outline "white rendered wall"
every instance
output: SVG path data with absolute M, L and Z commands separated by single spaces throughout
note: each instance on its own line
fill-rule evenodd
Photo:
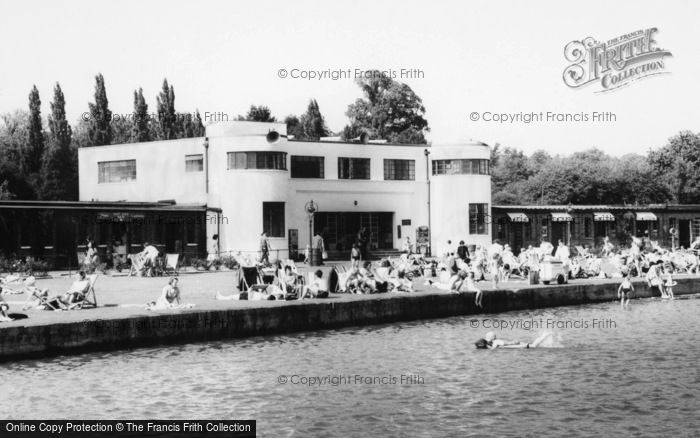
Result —
M 473 143 L 445 146 L 422 146 L 286 141 L 286 125 L 279 123 L 241 122 L 226 122 L 207 126 L 208 143 L 209 191 L 205 191 L 205 172 L 185 173 L 185 155 L 205 153 L 203 138 L 83 148 L 79 150 L 80 200 L 116 201 L 121 200 L 151 202 L 172 198 L 179 204 L 195 203 L 222 210 L 218 222 L 207 226 L 207 250 L 212 246 L 212 236 L 218 232 L 221 251 L 257 251 L 262 230 L 262 202 L 285 202 L 284 237 L 269 239 L 274 255 L 280 250 L 280 257 L 287 257 L 288 229 L 297 229 L 299 233 L 299 248 L 303 249 L 309 241 L 308 219 L 303 207 L 310 199 L 318 204 L 321 212 L 394 212 L 393 232 L 395 249 L 402 247 L 396 231 L 402 220 L 409 219 L 414 230 L 423 225 L 428 225 L 428 199 L 425 149 L 430 151 L 429 160 L 448 159 L 490 159 L 488 146 Z M 431 175 L 431 217 L 433 254 L 441 254 L 448 239 L 454 242 L 464 240 L 470 244 L 491 244 L 490 225 L 485 235 L 469 235 L 468 203 L 486 203 L 490 215 L 491 200 L 490 175 Z M 228 152 L 274 151 L 287 153 L 287 170 L 228 169 Z M 98 184 L 98 161 L 137 159 L 137 180 L 132 182 Z M 325 179 L 291 179 L 290 170 L 290 155 L 325 156 Z M 337 157 L 371 158 L 370 180 L 338 180 Z M 415 161 L 415 181 L 384 181 L 384 159 L 410 159 Z M 266 135 L 273 129 L 283 136 L 272 145 L 267 141 Z M 210 210 L 207 217 L 217 217 Z
M 176 140 L 79 148 L 78 152 L 79 160 L 79 200 L 116 201 L 125 200 L 133 202 L 154 202 L 160 200 L 173 199 L 179 204 L 206 204 L 204 172 L 185 172 L 185 155 L 204 154 L 204 137 Z M 124 160 L 136 159 L 136 180 L 126 182 L 98 183 L 98 162 Z
M 466 244 L 483 245 L 490 245 L 492 241 L 491 236 L 490 214 L 491 208 L 491 182 L 490 175 L 459 174 L 449 175 L 431 175 L 431 211 L 433 255 L 440 255 L 447 252 L 447 241 L 451 240 L 453 247 L 462 239 Z M 461 159 L 490 159 L 490 151 L 488 146 L 475 144 L 463 145 L 435 146 L 431 148 L 430 160 Z M 469 203 L 487 203 L 486 234 L 469 234 L 469 207 Z

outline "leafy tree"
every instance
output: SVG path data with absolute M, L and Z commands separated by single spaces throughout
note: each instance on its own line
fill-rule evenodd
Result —
M 318 103 L 315 99 L 311 99 L 306 112 L 300 118 L 292 115 L 288 116 L 285 120 L 287 127 L 287 133 L 294 136 L 296 139 L 305 140 L 317 140 L 321 137 L 328 136 L 329 131 L 326 126 L 324 118 L 320 111 Z
M 112 143 L 112 138 L 113 134 L 111 126 L 112 113 L 108 107 L 108 102 L 103 75 L 100 73 L 95 77 L 96 81 L 95 90 L 95 103 L 89 103 L 90 117 L 88 128 L 88 146 L 93 146 L 108 145 Z
M 138 91 L 134 90 L 134 118 L 132 127 L 131 138 L 131 142 L 147 142 L 152 140 L 150 128 L 151 121 L 148 112 L 148 107 L 143 94 L 143 89 L 139 87 Z
M 497 192 L 512 182 L 518 182 L 527 180 L 534 173 L 531 167 L 527 156 L 522 151 L 512 148 L 507 147 L 500 151 L 500 145 L 496 145 L 492 150 L 491 168 L 492 182 L 493 190 Z
M 111 122 L 112 134 L 112 144 L 120 144 L 131 143 L 133 139 L 134 126 L 134 122 L 132 118 L 128 118 L 119 116 L 114 116 Z
M 179 132 L 179 123 L 177 119 L 177 115 L 175 109 L 175 95 L 173 86 L 169 85 L 167 79 L 164 79 L 161 91 L 157 97 L 157 109 L 159 122 L 158 137 L 161 140 L 166 140 L 177 139 Z
M 10 200 L 15 198 L 15 196 L 9 189 L 9 182 L 5 179 L 0 185 L 0 200 Z
M 657 172 L 661 182 L 667 185 L 675 202 L 682 203 L 700 203 L 700 135 L 687 131 L 683 131 L 670 139 L 664 147 L 649 152 L 648 158 L 651 168 Z
M 295 115 L 289 115 L 283 120 L 287 127 L 287 134 L 295 138 L 299 138 L 303 137 L 303 130 L 301 126 L 300 119 Z
M 36 191 L 32 185 L 33 181 L 22 172 L 19 165 L 12 162 L 5 161 L 0 163 L 0 180 L 4 186 L 3 199 L 13 199 L 32 200 L 36 199 Z
M 13 113 L 7 113 L 0 116 L 0 162 L 8 161 L 19 165 L 21 161 L 22 151 L 27 141 L 28 133 L 29 113 L 25 110 L 17 110 Z
M 276 122 L 276 118 L 271 114 L 271 110 L 266 106 L 257 106 L 251 105 L 251 106 L 246 116 L 242 119 L 247 121 L 270 122 Z M 239 121 L 241 118 L 239 115 Z
M 672 197 L 670 189 L 667 184 L 659 183 L 662 179 L 660 175 L 653 169 L 646 157 L 636 154 L 629 154 L 613 160 L 611 171 L 613 176 L 615 192 L 618 194 L 620 202 L 630 204 L 637 204 L 660 203 L 668 202 Z
M 204 125 L 203 125 L 201 116 L 198 110 L 196 110 L 193 116 L 189 115 L 181 118 L 182 126 L 181 130 L 182 138 L 186 138 L 201 137 L 205 136 L 206 131 Z
M 73 128 L 72 137 L 72 141 L 73 149 L 76 150 L 82 147 L 89 147 L 90 145 L 89 133 L 90 125 L 90 121 L 86 121 L 81 118 L 74 124 Z
M 309 103 L 306 113 L 300 117 L 300 124 L 302 127 L 305 138 L 316 139 L 327 136 L 329 132 L 323 116 L 320 111 L 319 105 L 315 99 L 312 99 Z
M 36 192 L 31 184 L 35 180 L 21 170 L 21 162 L 22 152 L 26 145 L 28 136 L 29 114 L 26 110 L 18 110 L 12 113 L 3 114 L 0 119 L 0 199 L 36 199 Z
M 58 82 L 54 88 L 54 98 L 51 104 L 51 114 L 48 121 L 50 132 L 48 148 L 44 155 L 42 170 L 42 184 L 40 192 L 40 197 L 45 200 L 76 200 L 78 196 L 78 177 L 77 160 L 75 160 L 71 145 L 72 137 L 72 130 L 66 119 L 65 104 L 65 98 Z
M 22 171 L 28 175 L 33 175 L 38 173 L 41 169 L 42 158 L 44 151 L 44 135 L 41 114 L 41 103 L 37 87 L 34 85 L 29 95 L 29 110 L 28 137 L 26 143 L 21 151 L 21 159 L 20 163 Z
M 358 99 L 348 107 L 346 114 L 350 120 L 350 125 L 345 128 L 342 135 L 346 139 L 353 138 L 363 132 L 368 133 L 371 138 L 379 138 L 394 142 L 410 140 L 411 142 L 426 143 L 424 134 L 429 131 L 428 122 L 424 117 L 425 111 L 422 101 L 408 85 L 395 81 L 375 70 L 373 73 L 356 81 L 365 95 L 364 99 Z M 410 129 L 410 131 L 402 135 L 403 132 Z

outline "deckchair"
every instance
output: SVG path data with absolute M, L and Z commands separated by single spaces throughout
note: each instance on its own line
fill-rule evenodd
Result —
M 135 273 L 140 276 L 141 274 L 142 276 L 145 261 L 144 257 L 139 256 L 139 254 L 131 254 L 127 256 L 131 262 L 131 268 L 130 266 L 129 276 Z
M 51 304 L 51 300 L 49 298 L 47 289 L 40 289 L 36 287 L 25 287 L 24 291 L 28 293 L 28 296 L 23 305 L 21 310 L 26 310 L 32 307 L 28 304 L 34 300 L 38 300 L 37 307 L 44 306 L 52 310 L 57 310 L 57 308 Z
M 175 253 L 176 254 L 166 254 L 166 258 L 165 262 L 164 273 L 167 274 L 171 273 L 174 274 L 178 274 L 178 270 L 179 254 Z
M 86 252 L 80 252 L 80 251 L 76 253 L 78 265 L 79 268 L 83 267 L 85 263 L 87 255 Z
M 240 266 L 239 283 L 239 289 L 241 292 L 249 290 L 253 285 L 262 284 L 262 281 L 260 277 L 258 268 L 255 266 L 249 267 L 238 265 Z
M 351 273 L 347 271 L 341 272 L 336 271 L 338 279 L 336 285 L 336 292 L 339 293 L 345 293 L 347 292 L 346 288 L 347 282 L 347 280 Z
M 81 296 L 78 297 L 78 301 L 74 302 L 69 306 L 69 310 L 76 309 L 82 309 L 88 306 L 97 308 L 97 303 L 95 290 L 94 286 L 97 278 L 97 274 L 93 274 L 88 276 L 87 275 L 88 283 L 85 289 L 81 292 Z

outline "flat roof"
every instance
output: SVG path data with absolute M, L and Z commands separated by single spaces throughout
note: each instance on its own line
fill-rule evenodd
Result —
M 19 200 L 0 200 L 0 209 L 70 209 L 93 210 L 105 210 L 140 211 L 147 210 L 170 211 L 200 211 L 215 210 L 211 208 L 207 208 L 206 204 L 176 204 L 172 202 L 147 202 L 105 201 L 41 201 Z
M 700 211 L 700 204 L 654 204 L 632 205 L 609 204 L 603 205 L 568 205 L 551 204 L 547 205 L 493 205 L 492 208 L 497 209 L 511 211 L 524 210 L 528 211 L 539 210 L 544 210 L 565 211 L 569 209 L 582 211 L 589 211 L 622 210 L 632 211 L 655 210 L 682 211 Z

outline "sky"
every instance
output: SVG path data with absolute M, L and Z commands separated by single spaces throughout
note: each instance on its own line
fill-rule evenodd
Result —
M 539 149 L 564 154 L 596 147 L 618 156 L 660 147 L 681 130 L 700 131 L 700 50 L 699 1 L 590 1 L 583 3 L 552 1 L 371 1 L 335 2 L 316 0 L 249 2 L 235 1 L 123 1 L 117 2 L 0 0 L 0 60 L 0 113 L 27 108 L 28 93 L 35 83 L 41 93 L 43 114 L 49 113 L 54 84 L 59 81 L 65 95 L 69 121 L 77 121 L 93 99 L 95 74 L 104 74 L 111 111 L 118 113 L 133 112 L 133 91 L 142 86 L 150 109 L 155 110 L 156 96 L 165 77 L 175 89 L 177 111 L 235 115 L 244 114 L 251 104 L 268 106 L 279 120 L 290 114 L 303 114 L 310 98 L 316 98 L 330 129 L 339 132 L 347 123 L 346 108 L 362 94 L 352 78 L 311 80 L 289 77 L 307 71 L 355 71 L 417 69 L 422 73 L 402 79 L 422 98 L 431 130 L 428 138 L 435 144 L 475 140 L 517 148 L 529 153 Z M 561 77 L 568 64 L 563 49 L 571 41 L 592 37 L 602 42 L 640 29 L 657 28 L 656 45 L 671 52 L 664 60 L 665 74 L 646 78 L 612 92 L 598 93 L 600 86 L 568 88 Z M 489 114 L 514 114 L 522 112 L 574 114 L 613 113 L 614 121 L 503 123 L 482 120 Z M 288 72 L 285 78 L 279 77 L 281 68 Z M 471 113 L 477 113 L 479 120 L 471 121 Z

